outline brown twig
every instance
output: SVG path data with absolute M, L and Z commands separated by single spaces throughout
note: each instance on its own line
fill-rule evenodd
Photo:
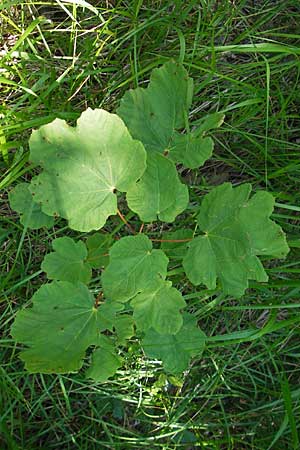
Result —
M 154 242 L 165 242 L 176 243 L 189 242 L 193 239 L 192 238 L 182 239 L 154 239 L 150 238 L 151 241 Z
M 136 233 L 132 226 L 128 223 L 126 219 L 120 211 L 121 210 L 117 209 L 117 213 L 122 221 L 128 228 L 131 232 L 132 234 L 136 234 Z
M 103 296 L 103 292 L 100 292 L 96 298 L 95 300 L 94 307 L 97 308 L 98 308 L 99 305 Z

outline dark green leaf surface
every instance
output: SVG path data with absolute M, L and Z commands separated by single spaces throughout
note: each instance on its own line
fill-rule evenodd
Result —
M 162 237 L 163 242 L 161 244 L 161 248 L 166 254 L 170 258 L 179 259 L 183 259 L 187 251 L 188 244 L 192 239 L 194 233 L 193 230 L 187 229 L 181 229 L 173 232 L 168 232 L 163 234 Z
M 249 200 L 251 185 L 245 184 L 235 188 L 229 183 L 224 183 L 206 195 L 201 205 L 200 212 L 197 218 L 199 228 L 204 234 L 197 237 L 189 244 L 189 249 L 183 261 L 183 265 L 188 277 L 193 284 L 204 284 L 210 289 L 216 289 L 216 279 L 219 278 L 224 293 L 238 297 L 242 296 L 248 285 L 248 280 L 267 281 L 268 277 L 257 255 L 266 255 L 284 259 L 289 250 L 284 233 L 278 225 L 269 218 L 273 210 L 274 204 L 274 199 L 272 195 L 266 192 L 258 192 Z
M 156 283 L 158 277 L 165 279 L 167 271 L 168 259 L 162 250 L 157 250 L 152 248 L 152 242 L 144 234 L 138 234 L 140 235 L 124 237 L 114 244 L 110 250 L 110 260 L 109 264 L 102 274 L 102 285 L 105 296 L 111 300 L 125 302 L 130 299 L 143 290 Z
M 185 313 L 184 320 L 184 324 L 177 334 L 173 335 L 159 334 L 155 330 L 151 329 L 147 331 L 142 343 L 146 354 L 151 357 L 159 359 L 163 362 L 164 369 L 168 372 L 176 374 L 181 372 L 187 369 L 191 357 L 192 357 L 201 355 L 205 347 L 205 342 L 206 336 L 196 325 L 194 320 L 191 315 Z
M 183 320 L 180 310 L 186 306 L 186 304 L 180 292 L 172 286 L 172 283 L 168 281 L 158 280 L 157 285 L 140 293 L 130 302 L 134 310 L 133 316 L 138 328 L 143 331 L 152 328 L 157 332 L 161 334 L 176 334 L 182 326 Z
M 131 315 L 126 314 L 122 314 L 117 317 L 114 322 L 114 329 L 116 333 L 117 337 L 117 340 L 120 345 L 125 345 L 126 341 L 131 338 L 134 334 L 134 321 Z
M 16 211 L 20 214 L 20 222 L 26 227 L 33 229 L 38 229 L 43 227 L 50 228 L 54 223 L 53 217 L 50 217 L 42 212 L 41 207 L 38 203 L 34 202 L 34 198 L 29 189 L 30 183 L 20 183 L 11 190 L 9 194 L 9 200 L 11 208 Z
M 178 214 L 182 212 L 186 209 L 188 202 L 188 188 L 180 182 L 176 168 L 173 162 L 162 155 L 157 153 L 147 155 L 147 168 L 140 180 L 137 181 L 127 193 L 127 200 L 129 208 L 137 213 L 142 221 L 149 222 L 159 219 L 166 222 L 173 222 Z
M 92 359 L 91 364 L 89 368 L 86 372 L 86 377 L 91 378 L 95 381 L 99 382 L 103 382 L 107 381 L 107 379 L 115 374 L 117 369 L 122 365 L 122 358 L 117 355 L 115 347 L 113 343 L 109 339 L 109 338 L 103 335 L 100 335 L 98 341 L 99 347 L 95 349 L 92 355 Z
M 87 256 L 87 250 L 85 244 L 81 241 L 76 242 L 70 237 L 56 238 L 52 243 L 52 245 L 54 252 L 46 255 L 42 263 L 41 268 L 47 273 L 47 278 L 52 280 L 76 282 L 80 281 L 86 284 L 90 281 L 92 272 L 89 264 L 86 260 Z
M 76 128 L 68 126 L 65 121 L 58 119 L 32 133 L 30 140 L 30 158 L 32 162 L 43 167 L 44 171 L 32 183 L 31 192 L 35 194 L 35 201 L 41 202 L 43 212 L 49 215 L 58 215 L 68 220 L 70 228 L 81 231 L 89 231 L 102 228 L 108 217 L 117 213 L 117 199 L 115 191 L 126 192 L 142 175 L 146 167 L 146 153 L 141 143 L 133 140 L 123 122 L 118 116 L 99 109 L 87 109 L 78 120 Z
M 65 281 L 63 282 L 55 282 L 42 286 L 33 297 L 33 307 L 18 312 L 12 328 L 12 335 L 16 341 L 24 344 L 29 348 L 21 352 L 20 357 L 25 363 L 26 367 L 30 372 L 53 373 L 65 373 L 77 370 L 81 368 L 86 351 L 89 346 L 97 343 L 99 332 L 111 327 L 116 312 L 123 307 L 117 303 L 105 304 L 104 308 L 94 306 L 95 301 L 85 285 L 81 283 L 72 284 Z
M 91 235 L 87 237 L 86 245 L 88 249 L 88 253 L 87 260 L 92 268 L 97 268 L 106 267 L 109 261 L 109 257 L 108 255 L 110 246 L 111 246 L 113 241 L 111 237 L 108 235 L 98 232 Z
M 171 138 L 175 130 L 183 128 L 186 123 L 185 118 L 191 105 L 193 90 L 193 80 L 189 78 L 187 72 L 181 64 L 170 61 L 165 64 L 161 67 L 152 71 L 149 85 L 146 89 L 142 88 L 127 91 L 121 101 L 120 106 L 117 111 L 118 115 L 123 119 L 133 137 L 140 140 L 144 145 L 147 151 L 153 151 L 162 153 L 168 149 L 170 144 Z
M 174 133 L 171 141 L 169 153 L 170 158 L 177 163 L 182 163 L 185 167 L 193 169 L 200 167 L 212 156 L 214 145 L 212 138 L 205 136 L 205 133 L 213 129 L 220 127 L 224 120 L 224 114 L 220 113 L 213 113 L 204 118 L 199 127 L 193 132 L 185 134 Z
M 177 163 L 182 163 L 186 167 L 192 169 L 197 168 L 201 166 L 212 156 L 214 144 L 212 138 L 208 137 L 198 137 L 191 133 L 187 134 L 183 134 L 175 133 L 173 136 L 171 141 L 169 155 L 172 160 Z

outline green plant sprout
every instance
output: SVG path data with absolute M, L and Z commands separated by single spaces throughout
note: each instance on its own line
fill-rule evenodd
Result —
M 73 128 L 60 118 L 32 132 L 30 139 L 30 159 L 41 171 L 28 183 L 20 183 L 9 193 L 11 207 L 19 213 L 22 225 L 29 228 L 52 227 L 56 216 L 65 219 L 71 229 L 83 232 L 96 231 L 84 241 L 65 236 L 52 241 L 53 252 L 45 256 L 41 266 L 50 281 L 38 289 L 32 299 L 32 306 L 18 311 L 11 331 L 13 338 L 26 347 L 19 354 L 29 372 L 66 373 L 80 370 L 84 364 L 87 377 L 103 383 L 122 366 L 122 356 L 131 338 L 138 339 L 146 355 L 161 360 L 166 373 L 177 374 L 187 369 L 192 357 L 200 357 L 205 349 L 207 337 L 198 325 L 196 317 L 191 313 L 179 287 L 174 287 L 168 277 L 169 255 L 182 267 L 190 283 L 223 292 L 224 296 L 239 298 L 244 294 L 250 280 L 267 283 L 268 277 L 259 256 L 284 258 L 289 250 L 283 230 L 270 219 L 274 206 L 274 197 L 267 192 L 259 191 L 251 195 L 251 185 L 247 183 L 234 187 L 229 182 L 213 188 L 196 207 L 196 222 L 194 230 L 184 228 L 171 231 L 158 243 L 142 232 L 144 223 L 163 222 L 172 223 L 189 205 L 189 189 L 179 176 L 176 164 L 191 169 L 201 167 L 213 154 L 213 140 L 207 133 L 223 124 L 224 115 L 218 112 L 205 117 L 197 129 L 191 131 L 188 120 L 193 94 L 193 82 L 182 64 L 171 61 L 153 71 L 147 88 L 138 88 L 125 93 L 116 115 L 101 109 L 86 109 Z M 117 213 L 132 231 L 116 241 L 99 230 Z M 119 197 L 126 198 L 128 207 L 142 222 L 138 233 L 128 224 L 118 206 Z M 88 287 L 94 269 L 101 269 L 99 293 L 95 298 Z

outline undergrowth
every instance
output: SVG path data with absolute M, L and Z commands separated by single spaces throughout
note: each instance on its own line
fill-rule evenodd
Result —
M 30 450 L 39 449 L 159 448 L 258 449 L 299 449 L 299 444 L 299 291 L 299 144 L 299 33 L 300 8 L 297 1 L 232 2 L 194 1 L 141 1 L 93 2 L 92 7 L 82 7 L 79 2 L 16 2 L 4 0 L 0 6 L 0 50 L 1 114 L 0 145 L 2 153 L 1 178 L 1 360 L 0 394 L 1 416 L 1 448 Z M 33 171 L 28 162 L 28 138 L 31 130 L 60 117 L 73 124 L 85 107 L 101 107 L 114 112 L 126 89 L 148 82 L 151 70 L 170 58 L 181 59 L 195 82 L 196 92 L 190 117 L 191 124 L 196 126 L 202 115 L 222 109 L 226 114 L 226 122 L 216 134 L 214 157 L 200 170 L 182 170 L 181 174 L 192 187 L 190 197 L 191 205 L 208 186 L 229 182 L 251 182 L 255 189 L 264 188 L 275 195 L 278 207 L 272 217 L 285 229 L 292 250 L 286 261 L 269 266 L 270 283 L 253 285 L 241 299 L 217 304 L 209 296 L 195 297 L 185 284 L 192 308 L 208 331 L 216 335 L 235 332 L 228 345 L 211 342 L 202 359 L 195 360 L 187 373 L 179 377 L 166 376 L 157 361 L 146 359 L 140 348 L 133 343 L 126 356 L 126 370 L 119 370 L 116 377 L 104 384 L 87 382 L 82 375 L 29 375 L 24 369 L 9 331 L 16 312 L 29 301 L 33 293 L 45 280 L 39 266 L 53 239 L 63 235 L 76 236 L 58 221 L 50 231 L 23 231 L 16 214 L 8 207 L 7 194 L 16 181 L 32 179 Z M 115 229 L 124 225 L 116 216 L 111 226 Z M 244 333 L 251 328 L 256 331 L 251 341 Z M 174 273 L 174 283 L 182 279 L 182 274 Z M 136 226 L 134 217 L 129 223 Z M 184 225 L 189 226 L 188 216 Z

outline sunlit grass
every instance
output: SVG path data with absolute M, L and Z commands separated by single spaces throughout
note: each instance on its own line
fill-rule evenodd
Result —
M 299 380 L 299 261 L 299 182 L 300 176 L 299 143 L 299 31 L 300 7 L 297 1 L 267 1 L 257 4 L 245 0 L 238 2 L 182 1 L 94 1 L 87 4 L 81 1 L 25 2 L 4 0 L 0 6 L 0 117 L 1 181 L 2 195 L 0 201 L 1 289 L 0 449 L 69 449 L 184 448 L 278 450 L 299 448 L 300 397 Z M 44 279 L 39 265 L 54 238 L 69 232 L 61 220 L 53 230 L 34 232 L 23 229 L 7 202 L 7 190 L 19 179 L 30 179 L 34 169 L 28 162 L 28 137 L 32 129 L 59 117 L 73 122 L 87 106 L 115 110 L 125 90 L 148 81 L 151 70 L 169 58 L 181 59 L 195 81 L 194 109 L 191 113 L 191 123 L 196 126 L 203 115 L 217 110 L 226 112 L 225 123 L 216 135 L 215 157 L 199 171 L 182 171 L 182 175 L 191 185 L 191 207 L 209 187 L 229 180 L 235 183 L 250 181 L 255 189 L 267 189 L 275 195 L 278 206 L 273 217 L 285 230 L 292 248 L 287 260 L 268 266 L 269 284 L 253 284 L 241 300 L 216 301 L 206 292 L 191 288 L 175 268 L 172 281 L 183 289 L 191 309 L 199 318 L 200 325 L 211 338 L 202 360 L 195 361 L 187 373 L 177 378 L 164 376 L 159 362 L 146 360 L 136 341 L 125 356 L 126 365 L 114 379 L 103 385 L 87 382 L 81 373 L 59 376 L 28 375 L 18 357 L 18 349 L 10 337 L 9 329 L 17 310 L 29 302 L 32 295 Z

